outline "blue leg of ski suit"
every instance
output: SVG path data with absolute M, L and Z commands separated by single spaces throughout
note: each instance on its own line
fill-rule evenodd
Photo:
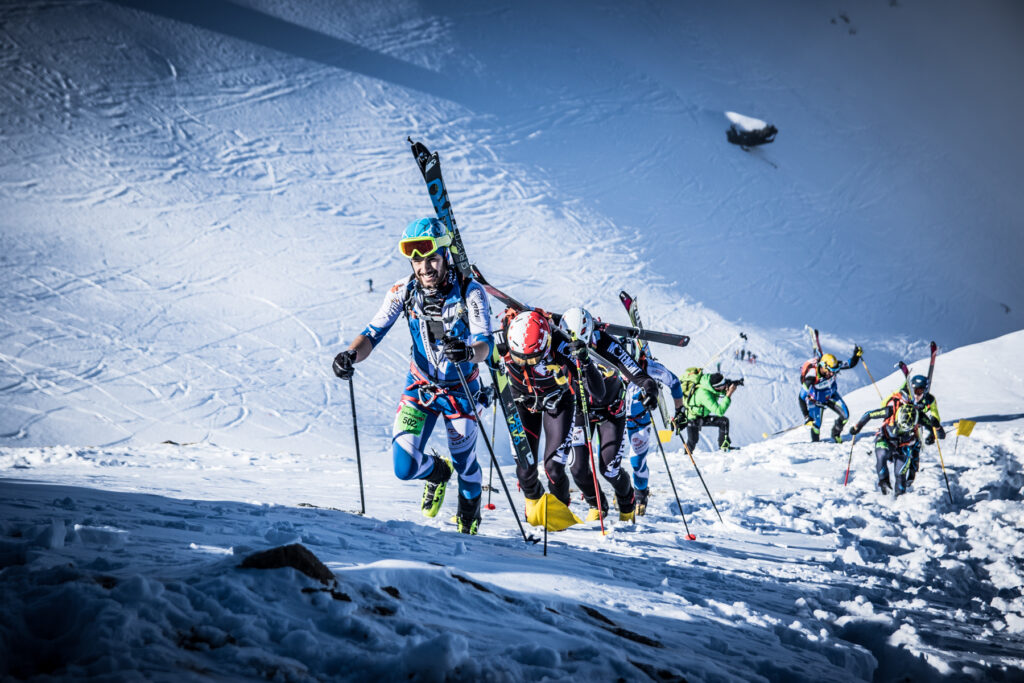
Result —
M 407 387 L 400 400 L 393 428 L 393 463 L 395 475 L 402 480 L 423 479 L 432 472 L 434 465 L 433 459 L 424 454 L 424 447 L 438 418 L 443 417 L 445 423 L 449 450 L 454 468 L 458 474 L 460 495 L 470 501 L 481 495 L 482 471 L 475 454 L 478 426 L 475 410 L 475 401 L 466 397 L 460 387 L 446 387 L 436 392 L 430 387 L 414 387 L 415 379 L 411 373 L 407 377 Z M 475 394 L 479 389 L 479 381 L 474 379 L 468 382 L 470 391 Z
M 814 421 L 814 425 L 812 431 L 812 441 L 818 441 L 820 430 L 824 415 L 824 407 L 828 407 L 838 415 L 832 429 L 831 434 L 833 438 L 841 437 L 843 429 L 849 418 L 849 411 L 843 399 L 839 395 L 834 395 L 823 404 L 817 402 L 808 404 L 808 412 L 810 416 Z
M 630 460 L 633 472 L 632 478 L 634 486 L 637 490 L 644 490 L 648 488 L 649 478 L 649 469 L 647 463 L 647 456 L 650 446 L 651 430 L 651 420 L 648 412 L 638 400 L 633 400 L 630 406 L 630 413 L 626 421 L 627 433 L 631 448 Z

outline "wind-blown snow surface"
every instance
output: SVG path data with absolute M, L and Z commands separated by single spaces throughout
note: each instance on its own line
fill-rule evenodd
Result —
M 682 675 L 694 679 L 922 677 L 942 673 L 1014 678 L 1020 663 L 1020 421 L 984 422 L 950 459 L 953 505 L 930 459 L 913 495 L 893 505 L 870 493 L 870 457 L 858 445 L 853 483 L 838 489 L 847 446 L 759 439 L 797 421 L 795 371 L 809 351 L 802 324 L 821 326 L 826 350 L 844 357 L 860 342 L 876 378 L 898 357 L 918 358 L 930 337 L 947 349 L 1024 326 L 1020 254 L 1020 137 L 1009 135 L 1021 106 L 1018 3 L 879 3 L 844 15 L 815 3 L 668 5 L 661 3 L 397 3 L 121 2 L 8 2 L 0 6 L 0 465 L 3 475 L 1 659 L 8 675 L 91 673 L 292 677 L 538 677 Z M 408 272 L 394 242 L 403 225 L 431 208 L 404 141 L 408 134 L 440 150 L 467 250 L 491 280 L 524 300 L 554 309 L 582 303 L 607 319 L 626 321 L 614 295 L 623 287 L 638 297 L 648 326 L 692 335 L 690 348 L 658 352 L 673 369 L 704 363 L 743 329 L 756 366 L 721 354 L 723 373 L 748 379 L 729 412 L 741 451 L 726 458 L 696 453 L 727 523 L 717 523 L 691 466 L 672 444 L 669 453 L 697 544 L 683 541 L 657 454 L 651 515 L 634 530 L 617 529 L 605 540 L 590 529 L 559 533 L 548 558 L 523 545 L 500 493 L 478 539 L 462 539 L 417 515 L 418 486 L 397 483 L 390 471 L 389 430 L 408 352 L 403 330 L 396 329 L 355 376 L 369 515 L 293 507 L 302 501 L 351 511 L 358 501 L 347 388 L 329 373 L 330 358 L 369 320 L 388 284 Z M 946 417 L 1019 415 L 1020 335 L 945 354 L 937 389 Z M 297 539 L 337 571 L 352 602 L 337 601 L 289 571 L 262 575 L 234 570 L 242 554 Z M 779 141 L 747 155 L 724 141 L 728 109 L 778 124 Z M 855 413 L 877 400 L 869 386 L 850 396 Z M 859 368 L 840 377 L 844 392 L 869 380 Z
M 854 448 L 851 483 L 843 487 L 848 444 L 805 444 L 806 434 L 790 435 L 725 455 L 699 453 L 699 464 L 725 521 L 719 523 L 688 459 L 672 444 L 669 459 L 695 541 L 687 541 L 661 460 L 652 457 L 652 508 L 635 526 L 610 519 L 605 538 L 594 523 L 550 536 L 547 557 L 539 546 L 524 544 L 500 489 L 477 537 L 460 536 L 448 521 L 454 500 L 433 521 L 418 517 L 419 484 L 397 482 L 379 453 L 365 460 L 368 516 L 329 507 L 357 507 L 353 452 L 330 458 L 233 451 L 208 445 L 89 449 L 61 447 L 0 449 L 0 673 L 6 676 L 208 678 L 443 680 L 906 680 L 1021 680 L 1024 663 L 1024 507 L 1021 496 L 1024 443 L 1024 377 L 987 372 L 1016 366 L 1024 332 L 943 355 L 935 374 L 945 418 L 985 414 L 971 437 L 942 444 L 953 501 L 949 499 L 935 448 L 926 448 L 915 488 L 897 501 L 874 492 L 873 456 L 860 444 Z M 334 572 L 339 585 L 327 587 L 291 569 L 262 571 L 237 568 L 254 551 L 298 541 L 308 547 Z M 850 397 L 853 404 L 878 405 L 870 386 Z M 886 391 L 899 385 L 894 376 L 879 380 Z

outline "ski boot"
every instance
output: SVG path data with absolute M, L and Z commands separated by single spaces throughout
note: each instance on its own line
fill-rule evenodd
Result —
M 727 436 L 719 445 L 719 450 L 722 452 L 728 452 L 732 450 L 731 443 Z
M 467 499 L 460 494 L 458 497 L 458 511 L 456 517 L 456 522 L 458 531 L 465 534 L 476 535 L 478 530 L 481 519 L 481 495 L 471 500 Z
M 585 520 L 588 522 L 594 521 L 607 516 L 608 510 L 608 504 L 603 492 L 600 495 L 600 511 L 598 508 L 597 497 L 584 495 L 584 499 L 589 506 L 589 510 Z
M 432 471 L 426 478 L 421 506 L 422 512 L 425 517 L 435 517 L 441 508 L 445 495 L 447 483 L 453 471 L 451 463 L 448 458 L 433 455 L 434 466 Z
M 649 489 L 635 489 L 636 501 L 636 516 L 645 516 L 646 512 L 648 499 L 650 494 Z
M 634 489 L 631 488 L 627 502 L 621 503 L 616 499 L 616 504 L 619 509 L 619 521 L 626 521 L 635 522 L 636 500 Z
M 887 495 L 890 493 L 891 489 L 888 479 L 882 479 L 878 481 L 878 487 L 880 491 L 883 495 Z
M 832 440 L 836 443 L 842 443 L 843 428 L 847 422 L 845 421 L 837 421 L 833 427 L 831 434 Z

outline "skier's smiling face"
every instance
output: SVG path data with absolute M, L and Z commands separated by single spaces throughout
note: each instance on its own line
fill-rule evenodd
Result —
M 443 254 L 435 253 L 425 258 L 412 258 L 411 260 L 414 273 L 421 286 L 430 289 L 439 287 L 444 280 L 447 269 L 446 263 Z

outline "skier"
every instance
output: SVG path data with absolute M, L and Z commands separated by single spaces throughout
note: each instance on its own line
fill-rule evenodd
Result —
M 643 390 L 635 384 L 630 383 L 627 398 L 627 435 L 632 453 L 630 460 L 633 472 L 633 483 L 636 495 L 636 514 L 644 517 L 649 497 L 649 470 L 647 464 L 647 455 L 650 447 L 651 429 L 651 412 L 641 400 L 644 394 Z M 684 407 L 682 387 L 679 378 L 662 364 L 648 357 L 634 341 L 628 340 L 625 346 L 644 372 L 661 385 L 669 388 L 674 404 L 674 411 L 677 412 Z
M 743 380 L 728 380 L 720 373 L 704 373 L 700 367 L 688 368 L 682 383 L 682 391 L 685 402 L 685 409 L 677 411 L 672 423 L 675 430 L 680 432 L 685 425 L 687 434 L 686 445 L 691 453 L 699 440 L 700 427 L 705 426 L 719 427 L 718 446 L 721 451 L 728 452 L 731 448 L 729 433 L 729 419 L 724 416 L 731 404 L 731 398 L 736 388 L 743 385 Z
M 623 385 L 616 372 L 592 360 L 589 351 L 612 360 L 618 370 L 650 392 L 648 401 L 656 401 L 656 385 L 633 361 L 611 335 L 595 333 L 585 337 L 576 330 L 593 330 L 593 320 L 583 311 L 590 322 L 570 327 L 567 322 L 581 318 L 580 309 L 571 309 L 562 315 L 562 327 L 552 327 L 546 314 L 539 310 L 519 312 L 508 308 L 505 318 L 507 349 L 498 348 L 504 359 L 510 382 L 532 450 L 537 453 L 541 426 L 545 437 L 545 451 L 542 458 L 551 494 L 565 507 L 570 503 L 569 484 L 564 468 L 569 465 L 571 475 L 591 509 L 587 520 L 597 519 L 597 499 L 583 435 L 582 415 L 579 409 L 579 375 L 575 366 L 578 358 L 592 418 L 596 420 L 602 437 L 601 462 L 602 474 L 615 489 L 621 520 L 633 519 L 634 495 L 627 475 L 620 470 L 622 436 L 625 422 L 622 397 Z M 537 508 L 544 493 L 535 466 L 519 464 L 517 474 L 527 502 L 528 522 L 542 524 Z M 551 523 L 574 523 L 571 515 L 549 505 L 547 516 Z M 618 432 L 604 425 L 614 425 L 618 419 Z M 608 509 L 602 494 L 602 510 Z
M 937 422 L 941 421 L 935 397 L 928 390 L 928 379 L 922 375 L 914 375 L 909 381 L 913 394 L 907 392 L 907 381 L 902 385 L 898 392 L 890 395 L 889 400 L 898 394 L 904 395 L 908 401 L 913 403 L 923 410 L 927 411 Z M 925 439 L 925 445 L 932 445 L 936 439 L 933 432 L 929 431 Z
M 410 260 L 413 273 L 397 282 L 388 292 L 379 311 L 346 350 L 337 355 L 332 368 L 337 376 L 347 380 L 353 375 L 353 364 L 365 360 L 404 313 L 413 342 L 411 363 L 393 427 L 392 449 L 394 472 L 401 480 L 424 479 L 425 485 L 421 508 L 427 518 L 438 515 L 454 465 L 459 481 L 457 528 L 462 533 L 477 534 L 480 521 L 481 469 L 475 455 L 478 424 L 476 395 L 481 391 L 476 364 L 490 356 L 492 341 L 489 304 L 483 288 L 474 280 L 460 277 L 449 262 L 451 237 L 445 225 L 433 217 L 411 221 L 399 241 L 399 251 Z M 451 459 L 424 453 L 424 447 L 439 416 L 444 418 Z M 465 395 L 459 372 L 466 381 L 472 396 Z
M 819 442 L 820 430 L 824 414 L 823 408 L 827 407 L 836 413 L 838 417 L 831 431 L 831 437 L 836 443 L 841 442 L 843 429 L 849 418 L 849 410 L 838 391 L 837 376 L 839 371 L 855 367 L 863 354 L 862 348 L 857 344 L 850 361 L 838 361 L 834 355 L 827 353 L 805 362 L 801 369 L 801 380 L 802 388 L 799 395 L 800 408 L 807 426 L 811 427 L 811 442 Z
M 918 469 L 921 444 L 917 427 L 936 430 L 940 438 L 945 438 L 945 432 L 938 420 L 906 399 L 905 394 L 897 393 L 888 400 L 885 406 L 865 413 L 849 431 L 850 435 L 857 435 L 870 419 L 883 418 L 883 424 L 875 435 L 876 469 L 879 477 L 877 486 L 883 494 L 888 494 L 891 488 L 888 466 L 890 460 L 894 462 L 895 475 L 895 496 L 902 495 L 914 480 Z
M 598 383 L 584 383 L 591 433 L 596 433 L 599 444 L 597 463 L 602 475 L 613 487 L 621 521 L 634 520 L 636 499 L 629 477 L 621 468 L 621 461 L 628 448 L 624 436 L 626 429 L 626 384 L 632 382 L 642 390 L 640 401 L 648 411 L 657 406 L 658 384 L 640 368 L 622 345 L 611 335 L 596 329 L 594 318 L 586 309 L 576 307 L 568 310 L 561 317 L 559 328 L 570 338 L 569 353 L 582 366 L 589 362 L 589 349 L 593 349 L 600 357 L 612 363 L 619 372 L 598 362 L 601 377 Z M 574 458 L 577 466 L 584 465 L 589 471 L 589 455 L 581 404 L 577 398 L 577 412 L 574 445 Z M 587 520 L 596 518 L 609 509 L 603 491 L 595 492 L 592 478 L 586 477 L 586 482 L 577 481 L 591 509 Z M 625 383 L 618 372 L 626 378 Z

